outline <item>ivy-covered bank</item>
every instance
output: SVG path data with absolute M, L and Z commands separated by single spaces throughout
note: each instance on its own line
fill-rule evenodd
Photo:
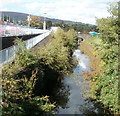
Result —
M 47 89 L 49 89 L 49 85 L 51 86 L 59 79 L 59 75 L 61 75 L 69 72 L 69 71 L 73 65 L 74 64 L 72 58 L 72 52 L 77 46 L 77 34 L 74 30 L 70 30 L 66 32 L 65 32 L 60 28 L 59 28 L 56 33 L 51 35 L 51 39 L 49 43 L 45 47 L 41 49 L 38 47 L 37 49 L 33 49 L 34 51 L 26 50 L 24 42 L 17 40 L 16 43 L 19 44 L 19 49 L 16 53 L 16 59 L 10 64 L 6 65 L 2 67 L 2 76 L 1 80 L 2 84 L 2 91 L 3 89 L 2 96 L 2 116 L 39 116 L 43 114 L 49 114 L 54 113 L 55 103 L 51 103 L 48 96 L 47 95 Z
M 98 37 L 94 37 L 87 40 L 81 44 L 81 50 L 88 55 L 91 61 L 91 66 L 92 72 L 90 73 L 87 72 L 83 75 L 89 78 L 90 76 L 92 81 L 89 82 L 91 86 L 90 97 L 97 100 L 99 102 L 103 103 L 105 107 L 109 108 L 115 115 L 120 113 L 119 94 L 119 90 L 118 92 L 119 87 L 118 84 L 119 84 L 118 65 L 118 30 L 119 32 L 118 23 L 118 18 L 117 11 L 118 7 L 117 2 L 116 4 L 110 5 L 109 10 L 111 14 L 111 17 L 99 19 L 97 19 L 97 26 L 99 30 L 100 34 L 100 36 Z

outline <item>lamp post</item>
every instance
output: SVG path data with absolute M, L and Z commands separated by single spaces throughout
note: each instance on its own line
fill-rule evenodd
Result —
M 43 29 L 45 32 L 46 28 L 46 19 L 45 14 L 47 13 L 44 13 L 44 18 Z
M 30 23 L 31 19 L 29 14 L 27 17 L 28 25 L 28 27 L 30 27 Z

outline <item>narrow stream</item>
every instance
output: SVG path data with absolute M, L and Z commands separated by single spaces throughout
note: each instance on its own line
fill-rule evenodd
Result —
M 85 98 L 83 95 L 86 89 L 90 89 L 89 88 L 85 82 L 86 82 L 84 78 L 82 76 L 82 71 L 90 71 L 89 66 L 88 68 L 89 64 L 89 60 L 86 55 L 83 54 L 79 51 L 81 50 L 75 50 L 74 54 L 72 55 L 76 57 L 78 61 L 78 65 L 73 69 L 73 73 L 71 75 L 67 76 L 64 77 L 64 86 L 69 89 L 69 90 L 68 94 L 69 92 L 68 100 L 66 104 L 66 107 L 65 108 L 60 106 L 58 108 L 58 114 L 83 114 L 84 112 L 88 112 L 88 109 L 91 109 L 93 106 L 93 104 L 89 103 Z
M 82 76 L 82 72 L 85 71 L 90 71 L 89 64 L 89 60 L 87 56 L 83 54 L 82 54 L 80 50 L 75 50 L 73 56 L 75 56 L 76 57 L 78 61 L 78 65 L 73 69 L 73 73 L 67 76 L 64 76 L 61 82 L 57 83 L 52 94 L 53 94 L 52 98 L 55 102 L 56 101 L 57 106 L 56 110 L 56 114 L 83 114 L 81 115 L 85 116 L 89 114 L 98 114 L 103 113 L 103 109 L 98 105 L 96 105 L 92 102 L 88 100 L 85 96 L 86 90 L 90 89 L 86 82 L 86 81 Z

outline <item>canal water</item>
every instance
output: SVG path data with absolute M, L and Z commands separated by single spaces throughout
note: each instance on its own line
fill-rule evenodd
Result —
M 89 114 L 99 114 L 104 112 L 104 111 L 97 103 L 97 105 L 89 100 L 87 98 L 86 90 L 88 90 L 90 89 L 86 82 L 86 81 L 82 76 L 83 71 L 90 71 L 89 64 L 89 59 L 86 55 L 82 54 L 80 50 L 75 50 L 73 56 L 75 56 L 77 59 L 78 63 L 76 67 L 73 70 L 72 74 L 68 75 L 69 76 L 64 76 L 62 80 L 58 83 L 57 83 L 55 88 L 54 89 L 52 94 L 53 94 L 52 98 L 56 103 L 57 105 L 56 110 L 56 114 L 82 114 L 84 116 L 85 114 L 85 116 Z

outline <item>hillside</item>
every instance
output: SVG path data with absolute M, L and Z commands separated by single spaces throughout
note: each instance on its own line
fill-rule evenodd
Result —
M 18 21 L 19 20 L 26 20 L 28 15 L 34 16 L 36 15 L 31 14 L 21 13 L 17 12 L 13 12 L 3 11 L 1 12 L 0 10 L 0 14 L 2 14 L 2 16 L 11 16 L 9 17 L 13 18 Z M 66 20 L 57 19 L 53 18 L 49 18 L 47 17 L 46 19 L 47 21 L 58 22 L 72 23 L 77 24 L 84 24 L 80 22 L 77 22 Z M 45 17 L 41 16 L 40 17 L 43 22 L 43 18 Z

